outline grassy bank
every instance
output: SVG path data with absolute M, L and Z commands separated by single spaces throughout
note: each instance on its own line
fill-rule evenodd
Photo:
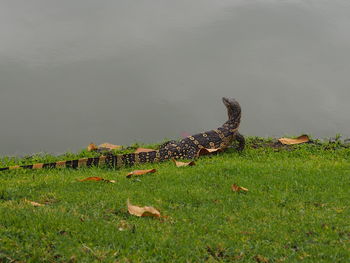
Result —
M 178 168 L 171 162 L 143 165 L 115 170 L 105 168 L 41 170 L 20 170 L 0 173 L 0 262 L 240 262 L 347 262 L 350 258 L 350 212 L 349 208 L 350 186 L 350 148 L 339 142 L 316 143 L 285 147 L 281 147 L 268 140 L 250 138 L 246 150 L 240 154 L 231 149 L 219 155 L 203 157 L 196 161 L 196 166 Z M 128 198 L 135 205 L 156 207 L 165 218 L 136 217 L 128 214 L 126 204 Z M 1 166 L 76 157 L 76 155 L 69 154 L 61 157 L 45 156 L 33 156 L 21 159 L 11 158 L 0 159 Z M 156 173 L 128 179 L 124 176 L 133 169 L 157 169 Z M 92 182 L 80 182 L 76 181 L 91 176 L 97 176 L 117 181 L 116 183 Z M 231 190 L 233 182 L 250 190 L 246 193 L 238 193 Z M 30 200 L 46 205 L 35 207 L 24 200 Z M 90 156 L 96 154 L 83 151 L 78 156 Z

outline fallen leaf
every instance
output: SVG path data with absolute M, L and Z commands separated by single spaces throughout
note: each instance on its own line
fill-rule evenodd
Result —
M 256 255 L 254 258 L 257 262 L 262 263 L 268 263 L 269 261 L 269 259 L 264 257 L 260 255 Z
M 111 150 L 120 149 L 123 147 L 120 145 L 116 145 L 108 143 L 102 143 L 104 144 L 100 144 L 98 147 L 98 149 L 106 149 Z
M 151 216 L 156 217 L 160 217 L 160 212 L 154 208 L 152 207 L 144 206 L 146 207 L 141 207 L 132 205 L 129 201 L 129 198 L 127 201 L 128 212 L 133 215 L 140 217 Z
M 99 177 L 88 177 L 83 179 L 79 179 L 77 180 L 81 182 L 86 181 L 102 181 L 111 183 L 115 183 L 115 180 L 110 180 Z
M 93 143 L 90 143 L 87 148 L 87 151 L 95 151 L 99 148 Z
M 214 153 L 220 152 L 223 150 L 220 148 L 211 149 L 209 148 L 201 148 L 198 152 L 198 156 L 208 155 Z
M 184 162 L 178 161 L 174 159 L 172 159 L 176 166 L 178 167 L 191 166 L 195 165 L 195 162 L 193 161 L 188 162 Z
M 232 184 L 231 188 L 232 190 L 232 191 L 236 192 L 245 191 L 243 192 L 248 192 L 248 189 L 237 185 L 236 184 Z
M 149 152 L 156 151 L 154 149 L 142 148 L 137 148 L 134 153 Z
M 282 138 L 278 139 L 279 142 L 283 144 L 290 145 L 299 144 L 309 142 L 310 139 L 309 138 L 307 135 L 303 135 L 299 136 L 299 137 L 295 139 L 289 138 Z
M 46 205 L 42 204 L 32 201 L 25 199 L 25 202 L 30 203 L 32 206 L 37 207 L 44 206 Z
M 127 178 L 129 178 L 134 175 L 143 175 L 149 173 L 155 173 L 156 171 L 156 169 L 150 169 L 146 170 L 136 170 L 131 172 L 126 175 Z
M 86 181 L 100 181 L 104 179 L 100 177 L 88 177 L 86 178 L 77 180 L 81 182 Z

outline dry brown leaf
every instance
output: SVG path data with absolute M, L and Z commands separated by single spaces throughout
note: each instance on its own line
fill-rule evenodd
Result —
M 96 145 L 94 143 L 90 143 L 87 148 L 87 151 L 96 151 L 98 149 Z
M 35 207 L 45 206 L 46 205 L 42 204 L 32 201 L 25 199 L 25 203 L 26 202 L 30 204 Z
M 257 255 L 253 258 L 257 261 L 255 262 L 262 263 L 268 263 L 269 261 L 269 259 L 260 255 Z
M 88 177 L 83 179 L 79 179 L 77 180 L 81 182 L 86 181 L 101 181 L 104 179 L 100 177 Z
M 100 149 L 106 149 L 111 150 L 120 149 L 123 147 L 120 145 L 116 145 L 108 143 L 104 143 L 102 144 L 101 144 L 97 147 Z
M 128 212 L 133 215 L 140 217 L 151 216 L 156 217 L 160 217 L 160 212 L 154 208 L 152 207 L 144 206 L 146 207 L 141 207 L 132 205 L 129 201 L 129 198 L 127 201 Z
M 289 138 L 282 138 L 278 139 L 279 142 L 283 144 L 289 145 L 305 143 L 310 141 L 309 137 L 306 135 L 303 135 L 299 136 L 299 137 L 295 139 Z
M 102 181 L 111 183 L 115 183 L 115 180 L 110 180 L 99 177 L 88 177 L 86 178 L 77 180 L 81 182 L 86 181 Z
M 231 187 L 232 191 L 236 192 L 245 191 L 243 192 L 248 192 L 248 189 L 237 185 L 235 184 L 234 183 Z
M 110 180 L 104 179 L 105 182 L 111 183 L 115 183 L 117 181 L 114 180 Z
M 220 152 L 223 150 L 220 148 L 211 149 L 209 148 L 201 148 L 198 152 L 198 156 L 208 155 L 214 153 Z
M 176 166 L 178 167 L 191 166 L 195 165 L 195 162 L 194 161 L 188 162 L 184 162 L 178 161 L 174 159 L 172 159 Z
M 156 171 L 156 169 L 149 169 L 147 170 L 135 170 L 127 174 L 126 177 L 129 178 L 135 175 L 142 175 L 150 173 L 155 173 Z
M 149 152 L 156 151 L 154 149 L 142 148 L 137 148 L 134 153 Z

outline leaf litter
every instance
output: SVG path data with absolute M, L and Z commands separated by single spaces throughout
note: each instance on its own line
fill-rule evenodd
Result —
M 155 149 L 143 148 L 137 148 L 134 153 L 148 152 L 152 152 L 156 150 Z
M 286 145 L 292 145 L 297 144 L 306 143 L 310 141 L 309 137 L 306 135 L 302 135 L 294 139 L 292 138 L 287 138 L 283 137 L 278 139 L 279 142 Z
M 248 192 L 248 189 L 244 187 L 239 186 L 236 184 L 232 184 L 231 187 L 232 191 L 237 192 L 242 192 L 240 191 L 244 192 Z
M 156 209 L 154 207 L 148 206 L 141 207 L 133 205 L 130 202 L 128 198 L 127 201 L 128 212 L 133 215 L 140 217 L 144 217 L 148 216 L 153 217 L 160 217 L 160 212 Z
M 208 148 L 201 148 L 198 152 L 198 157 L 200 156 L 207 155 L 215 153 L 221 152 L 224 150 L 221 148 L 212 148 L 214 149 Z
M 38 207 L 45 206 L 45 204 L 43 204 L 36 202 L 25 199 L 24 200 L 24 201 L 30 204 L 35 207 Z
M 80 182 L 89 181 L 101 181 L 110 183 L 114 183 L 117 181 L 113 180 L 110 180 L 99 177 L 88 177 L 83 179 L 78 179 L 76 180 Z
M 89 151 L 94 151 L 98 150 L 98 148 L 94 143 L 90 143 L 87 148 L 87 151 L 91 152 Z
M 117 150 L 122 148 L 124 146 L 112 144 L 110 143 L 103 143 L 97 146 L 93 143 L 90 143 L 87 148 L 87 151 L 94 151 Z
M 154 169 L 147 169 L 145 170 L 135 170 L 131 172 L 129 172 L 126 176 L 127 178 L 131 178 L 133 176 L 138 176 L 150 173 L 154 173 L 158 170 Z
M 195 162 L 193 161 L 188 162 L 184 162 L 178 161 L 174 159 L 172 159 L 176 166 L 179 167 L 191 166 L 195 165 Z

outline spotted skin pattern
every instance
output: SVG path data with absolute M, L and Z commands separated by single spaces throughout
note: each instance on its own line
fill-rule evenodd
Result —
M 179 141 L 169 141 L 160 146 L 158 150 L 147 152 L 125 154 L 121 155 L 107 154 L 106 156 L 102 156 L 90 158 L 84 158 L 75 160 L 63 161 L 48 163 L 40 163 L 29 165 L 14 166 L 2 168 L 0 168 L 0 171 L 17 169 L 21 168 L 26 169 L 59 168 L 73 168 L 97 166 L 106 165 L 114 168 L 142 163 L 148 163 L 165 161 L 171 159 L 193 159 L 198 157 L 199 151 L 203 148 L 213 149 L 217 148 L 224 149 L 228 147 L 235 139 L 239 144 L 238 149 L 239 151 L 243 150 L 245 145 L 245 138 L 238 132 L 241 116 L 241 108 L 238 102 L 231 98 L 225 98 L 224 96 L 223 101 L 227 109 L 229 119 L 219 128 L 187 137 Z
M 170 141 L 166 143 L 161 146 L 160 151 L 168 152 L 169 158 L 174 158 L 176 159 L 181 158 L 192 159 L 198 156 L 200 149 L 205 148 L 213 149 L 217 148 L 224 149 L 228 147 L 234 140 L 238 141 L 239 145 L 238 150 L 243 150 L 245 145 L 245 141 L 243 136 L 238 132 L 241 116 L 241 108 L 239 104 L 236 100 L 229 98 L 223 98 L 223 102 L 227 108 L 229 117 L 228 121 L 226 122 L 220 127 L 216 129 L 186 137 L 186 138 L 179 141 Z

